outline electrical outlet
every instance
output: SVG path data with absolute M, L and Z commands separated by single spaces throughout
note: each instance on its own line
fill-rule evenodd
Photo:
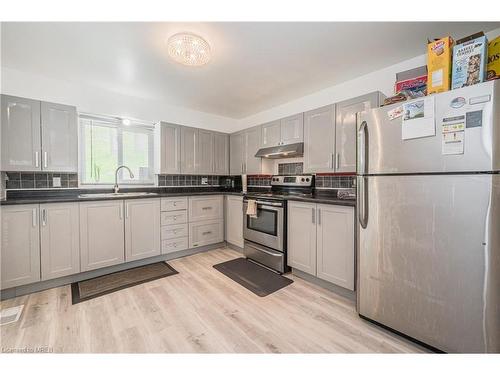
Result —
M 59 177 L 53 177 L 53 187 L 61 187 L 61 178 Z
M 201 184 L 203 185 L 207 185 L 208 183 L 208 177 L 202 177 L 201 180 Z

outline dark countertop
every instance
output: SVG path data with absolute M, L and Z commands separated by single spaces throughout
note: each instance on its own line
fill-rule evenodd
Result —
M 163 198 L 183 196 L 226 195 L 245 196 L 241 191 L 237 191 L 219 188 L 186 188 L 172 188 L 122 189 L 121 192 L 128 192 L 141 191 L 154 192 L 155 195 L 134 196 L 100 197 L 91 197 L 79 198 L 79 194 L 106 193 L 112 192 L 108 190 L 73 189 L 69 190 L 30 190 L 8 191 L 8 199 L 0 201 L 0 205 L 40 204 L 47 203 L 78 202 L 116 200 Z M 316 194 L 310 197 L 296 196 L 289 196 L 284 199 L 291 201 L 296 201 L 347 206 L 356 206 L 356 199 L 339 199 L 336 195 L 328 194 Z
M 11 197 L 0 201 L 0 205 L 40 204 L 47 203 L 79 202 L 113 200 L 120 200 L 139 199 L 164 198 L 182 196 L 222 195 L 232 195 L 243 196 L 242 191 L 219 190 L 215 190 L 208 188 L 202 188 L 203 190 L 194 190 L 188 188 L 182 192 L 178 187 L 169 191 L 153 191 L 150 189 L 145 189 L 149 192 L 154 192 L 154 195 L 134 196 L 128 196 L 88 197 L 80 198 L 78 194 L 83 194 L 102 193 L 102 191 L 91 191 L 87 190 L 83 191 L 78 189 L 61 191 L 63 190 L 54 191 L 42 190 L 34 191 L 18 191 Z M 122 192 L 132 192 L 123 188 Z M 141 191 L 139 188 L 135 191 Z M 109 193 L 108 190 L 103 193 Z

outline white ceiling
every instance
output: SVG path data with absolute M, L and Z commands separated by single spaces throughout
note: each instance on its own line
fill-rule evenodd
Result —
M 238 119 L 396 63 L 425 53 L 427 38 L 448 35 L 461 37 L 480 30 L 487 31 L 500 27 L 500 23 L 253 23 L 2 23 L 2 66 L 74 82 L 79 82 L 138 97 L 161 99 L 171 104 L 205 112 Z M 213 53 L 212 61 L 204 67 L 185 67 L 173 62 L 168 57 L 165 43 L 168 36 L 181 31 L 188 31 L 200 34 L 210 43 Z

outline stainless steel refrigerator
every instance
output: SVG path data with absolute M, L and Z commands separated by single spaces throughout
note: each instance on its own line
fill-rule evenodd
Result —
M 358 132 L 358 174 L 357 178 L 358 248 L 358 283 L 357 306 L 359 314 L 440 350 L 448 352 L 500 352 L 500 79 L 435 95 L 433 105 L 427 105 L 425 116 L 434 117 L 435 135 L 429 135 L 429 128 L 404 128 L 413 125 L 412 113 L 400 104 L 375 109 L 360 116 Z M 403 139 L 409 129 L 412 137 L 421 133 L 427 135 L 419 138 Z M 449 129 L 462 130 L 450 139 Z

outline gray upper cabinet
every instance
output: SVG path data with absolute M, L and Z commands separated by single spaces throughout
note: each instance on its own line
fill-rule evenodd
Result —
M 76 107 L 53 103 L 41 102 L 41 109 L 42 145 L 42 169 L 57 172 L 78 172 L 78 149 L 77 126 L 77 118 Z
M 201 129 L 198 129 L 198 137 L 197 150 L 195 151 L 196 157 L 196 169 L 197 173 L 202 174 L 214 174 L 214 136 L 213 132 Z
M 335 168 L 336 172 L 356 172 L 356 137 L 358 113 L 366 111 L 379 106 L 383 96 L 380 92 L 375 92 L 345 101 L 336 104 L 336 121 L 335 126 L 336 130 L 335 141 Z
M 245 141 L 244 146 L 245 154 L 244 152 L 245 157 L 243 161 L 244 165 L 244 170 L 243 168 L 245 174 L 257 174 L 261 173 L 261 158 L 255 157 L 255 155 L 261 147 L 261 125 L 247 130 L 244 133 L 245 137 L 244 139 Z
M 1 213 L 1 237 L 0 241 L 1 245 L 0 250 L 1 254 L 1 280 L 0 289 L 5 289 L 35 282 L 40 280 L 40 253 L 39 230 L 39 206 L 37 205 L 22 205 L 4 206 L 0 207 Z
M 304 113 L 304 172 L 310 173 L 321 172 L 334 172 L 335 136 L 335 105 L 329 105 Z
M 152 198 L 154 199 L 147 199 L 125 200 L 125 259 L 127 262 L 154 256 L 159 255 L 161 251 L 160 242 L 160 199 Z
M 243 173 L 243 163 L 244 135 L 243 131 L 238 133 L 230 134 L 230 175 L 239 175 Z
M 184 127 L 184 125 L 181 129 L 181 174 L 197 174 L 197 158 L 196 151 L 198 147 L 198 129 L 189 127 Z
M 262 125 L 262 148 L 277 146 L 281 144 L 281 124 L 280 120 L 278 120 Z
M 303 124 L 304 118 L 303 112 L 295 115 L 293 115 L 280 120 L 281 136 L 281 145 L 285 145 L 290 144 L 301 142 L 303 141 L 304 123 Z
M 50 203 L 40 205 L 40 230 L 41 252 L 41 276 L 42 280 L 47 280 L 78 273 L 80 272 L 79 221 L 79 207 L 78 203 Z
M 213 169 L 215 174 L 220 175 L 227 175 L 229 172 L 229 137 L 227 134 L 219 133 L 214 133 L 214 144 Z
M 77 114 L 76 107 L 2 95 L 1 105 L 2 117 L 2 171 L 37 171 L 41 170 L 59 172 L 78 172 L 78 159 Z
M 41 170 L 41 159 L 40 161 L 41 143 L 40 112 L 40 101 L 3 95 L 1 95 L 1 167 L 2 171 L 36 171 Z
M 124 204 L 122 200 L 111 200 L 109 201 L 87 202 L 80 202 L 80 243 L 81 271 L 86 271 L 123 263 L 125 258 L 124 255 L 124 219 L 123 206 Z
M 178 125 L 160 122 L 159 135 L 160 144 L 159 155 L 160 159 L 158 164 L 159 168 L 159 173 L 164 174 L 181 174 L 181 127 Z

